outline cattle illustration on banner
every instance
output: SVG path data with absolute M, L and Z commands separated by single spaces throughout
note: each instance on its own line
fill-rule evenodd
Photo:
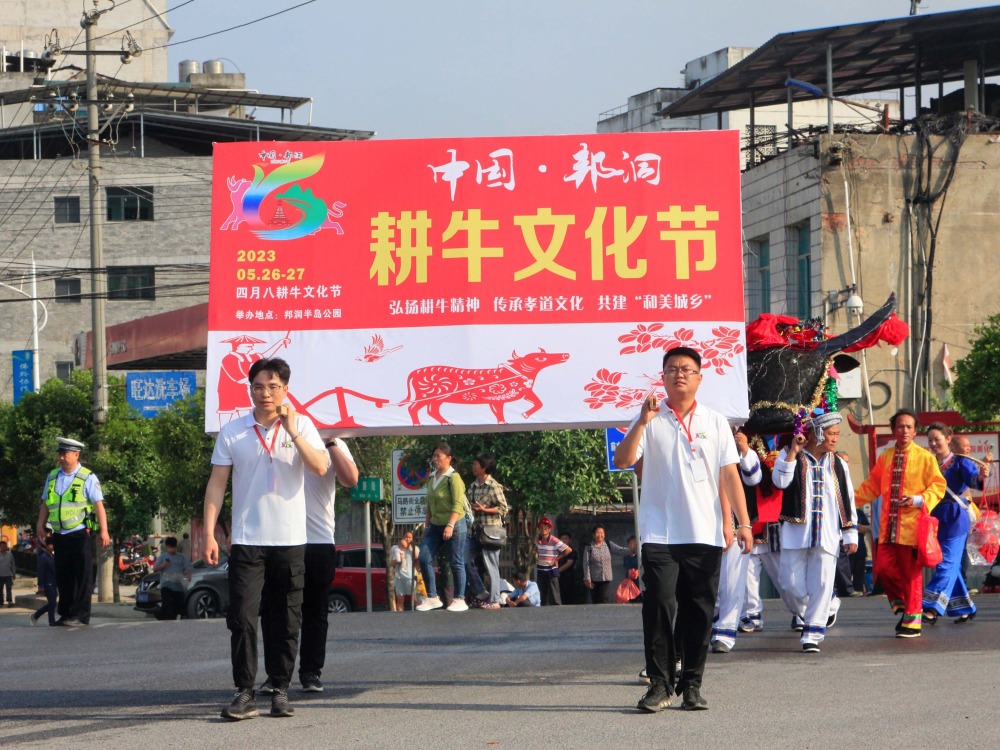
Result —
M 434 433 L 446 424 L 452 432 L 611 426 L 628 422 L 645 394 L 662 391 L 659 360 L 670 345 L 688 345 L 702 353 L 705 377 L 699 397 L 738 423 L 748 417 L 743 305 L 738 132 L 707 132 L 350 142 L 226 143 L 214 147 L 206 430 L 212 431 L 251 409 L 246 379 L 250 365 L 261 357 L 281 356 L 293 367 L 288 400 L 317 424 L 349 434 Z

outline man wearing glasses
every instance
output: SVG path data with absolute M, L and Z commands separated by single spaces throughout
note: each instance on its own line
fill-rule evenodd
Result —
M 212 458 L 213 468 L 206 491 L 204 510 L 204 560 L 211 565 L 219 564 L 219 549 L 214 532 L 223 504 L 228 478 L 233 475 L 232 506 L 232 541 L 228 572 L 230 599 L 227 621 L 231 634 L 231 655 L 236 696 L 220 715 L 232 721 L 257 717 L 254 689 L 257 665 L 257 620 L 260 613 L 262 587 L 268 586 L 266 625 L 263 638 L 268 677 L 273 687 L 271 716 L 287 717 L 293 714 L 287 694 L 297 651 L 304 583 L 304 557 L 307 541 L 304 472 L 323 477 L 331 462 L 313 422 L 284 405 L 291 369 L 282 358 L 256 360 L 249 372 L 253 412 L 222 425 Z
M 736 536 L 745 555 L 754 547 L 750 522 L 737 466 L 740 460 L 733 434 L 725 417 L 695 401 L 702 378 L 700 353 L 685 346 L 668 350 L 663 357 L 663 383 L 668 397 L 662 403 L 651 393 L 615 453 L 616 466 L 624 470 L 641 458 L 643 489 L 639 518 L 645 590 L 642 610 L 646 666 L 651 686 L 636 708 L 653 713 L 670 706 L 673 693 L 683 696 L 681 709 L 702 710 L 709 708 L 700 693 L 720 575 L 722 553 L 733 543 L 732 515 L 737 519 Z M 675 674 L 678 658 L 682 664 L 681 675 Z

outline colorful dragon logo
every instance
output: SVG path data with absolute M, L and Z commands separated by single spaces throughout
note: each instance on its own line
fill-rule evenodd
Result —
M 336 201 L 328 206 L 322 199 L 314 195 L 310 187 L 303 188 L 299 183 L 317 174 L 323 165 L 324 155 L 319 154 L 281 165 L 266 174 L 262 165 L 254 163 L 252 180 L 232 178 L 227 181 L 233 210 L 219 230 L 236 230 L 242 222 L 249 224 L 252 232 L 260 239 L 278 241 L 296 240 L 324 229 L 332 229 L 339 235 L 344 235 L 344 230 L 336 220 L 343 216 L 344 202 Z M 261 207 L 265 199 L 273 194 L 278 204 L 273 216 L 266 220 L 261 215 Z M 289 213 L 284 213 L 287 206 Z

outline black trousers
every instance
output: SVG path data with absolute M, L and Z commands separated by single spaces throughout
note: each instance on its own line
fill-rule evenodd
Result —
M 325 663 L 326 643 L 328 628 L 328 593 L 336 568 L 335 544 L 307 544 L 305 550 L 305 565 L 300 645 L 299 652 L 299 675 L 315 675 L 318 679 Z M 267 665 L 267 653 L 265 653 L 265 664 Z
M 540 592 L 541 606 L 562 605 L 558 567 L 546 569 L 538 568 L 536 572 L 537 584 Z
M 55 616 L 57 603 L 57 589 L 54 583 L 49 583 L 44 586 L 44 590 L 47 601 L 47 603 L 36 610 L 34 614 L 37 620 L 44 614 L 48 614 L 48 625 L 54 625 L 56 620 Z
M 255 687 L 258 660 L 257 639 L 257 621 L 261 615 L 266 670 L 274 687 L 287 688 L 293 671 L 301 622 L 304 579 L 304 555 L 306 545 L 276 546 L 233 545 L 229 557 L 228 580 L 230 596 L 227 624 L 231 634 L 231 655 L 234 685 L 239 689 Z M 267 596 L 261 597 L 266 584 Z
M 68 534 L 53 533 L 55 575 L 58 592 L 58 613 L 60 619 L 76 618 L 84 623 L 88 623 L 91 615 L 91 604 L 94 582 L 92 539 L 88 531 L 82 529 Z
M 666 683 L 668 690 L 681 694 L 687 687 L 700 687 L 708 650 L 718 589 L 723 548 L 700 544 L 669 545 L 645 543 L 642 547 L 645 591 L 642 608 L 646 669 L 650 680 Z M 681 656 L 683 670 L 681 675 L 675 675 L 678 652 Z
M 593 588 L 591 590 L 591 602 L 594 604 L 607 604 L 611 582 L 607 581 L 600 582 L 596 581 L 592 581 Z
M 161 607 L 159 619 L 164 620 L 175 620 L 184 614 L 185 593 L 171 588 L 161 588 Z
M 836 567 L 835 580 L 835 592 L 838 597 L 850 597 L 854 591 L 854 585 L 850 557 L 845 551 L 842 543 L 839 548 Z

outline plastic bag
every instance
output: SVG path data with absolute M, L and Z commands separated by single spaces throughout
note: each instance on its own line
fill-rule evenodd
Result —
M 630 603 L 634 599 L 639 596 L 640 592 L 634 581 L 629 578 L 625 578 L 617 587 L 614 600 L 616 604 Z

